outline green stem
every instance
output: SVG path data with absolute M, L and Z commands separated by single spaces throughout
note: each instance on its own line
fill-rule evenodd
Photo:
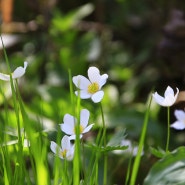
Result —
M 131 167 L 133 155 L 133 149 L 132 152 L 129 158 L 128 167 L 126 175 L 125 185 L 127 185 L 128 184 L 131 172 Z
M 100 103 L 101 112 L 103 125 L 102 141 L 100 144 L 100 147 L 102 144 L 105 148 L 106 146 L 106 129 L 104 115 L 102 104 Z M 107 185 L 107 159 L 108 161 L 107 157 L 107 153 L 104 153 L 104 166 L 103 181 L 103 185 Z
M 137 183 L 135 183 L 137 176 L 138 171 L 140 163 L 142 151 L 144 146 L 144 142 L 146 134 L 147 128 L 149 117 L 150 108 L 152 99 L 152 97 L 151 95 L 148 106 L 146 111 L 144 120 L 141 134 L 139 142 L 138 151 L 137 155 L 136 156 L 134 161 L 132 173 L 130 183 L 130 185 L 134 185 Z
M 167 107 L 167 135 L 166 148 L 166 154 L 169 150 L 169 146 L 170 134 L 170 107 Z

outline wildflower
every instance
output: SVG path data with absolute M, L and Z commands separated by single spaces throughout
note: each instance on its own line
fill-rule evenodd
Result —
M 173 128 L 178 130 L 182 130 L 185 129 L 185 112 L 182 110 L 175 110 L 174 114 L 175 114 L 176 119 L 177 117 L 177 121 L 176 121 L 170 126 Z
M 63 119 L 64 123 L 62 124 L 60 124 L 61 130 L 67 134 L 68 135 L 70 135 L 70 139 L 75 139 L 76 137 L 76 132 L 75 134 L 76 129 L 77 119 L 73 116 L 69 114 L 66 114 Z M 88 126 L 87 127 L 88 123 L 89 117 L 90 114 L 88 110 L 86 109 L 82 109 L 80 113 L 80 122 L 79 129 L 80 133 L 78 134 L 80 134 L 80 138 L 82 138 L 82 134 L 86 133 L 92 128 L 93 124 L 92 124 Z
M 62 159 L 71 160 L 73 159 L 74 153 L 74 144 L 73 146 L 70 142 L 70 138 L 69 137 L 65 135 L 62 139 L 61 142 L 61 146 L 58 146 L 55 142 L 51 141 L 50 148 L 52 151 L 54 153 Z
M 94 103 L 97 103 L 101 101 L 104 95 L 104 93 L 101 89 L 104 84 L 106 83 L 108 76 L 107 74 L 100 75 L 100 72 L 98 68 L 94 67 L 90 67 L 88 70 L 88 75 L 89 79 L 81 75 L 75 76 L 72 78 L 73 82 L 76 86 L 76 87 L 80 89 L 79 91 L 75 91 L 75 93 L 77 96 L 79 92 L 81 99 L 86 99 L 91 98 Z
M 172 106 L 175 102 L 179 93 L 179 89 L 177 88 L 176 87 L 177 92 L 174 96 L 174 92 L 173 89 L 169 86 L 168 86 L 164 94 L 164 97 L 160 96 L 156 91 L 153 95 L 152 93 L 154 99 L 156 102 L 157 103 L 162 106 L 167 107 L 168 107 Z
M 21 77 L 25 74 L 27 66 L 27 62 L 25 60 L 24 65 L 24 67 L 21 66 L 17 67 L 11 75 L 12 77 L 12 79 L 16 79 Z M 10 81 L 10 75 L 2 73 L 0 73 L 0 79 L 6 81 Z
M 128 146 L 128 149 L 124 150 L 116 150 L 115 153 L 119 154 L 123 153 L 131 155 L 130 154 L 132 154 L 134 156 L 136 156 L 138 152 L 138 146 L 134 146 L 131 141 L 127 139 L 123 139 L 122 141 L 121 139 L 121 146 Z M 141 156 L 144 155 L 144 151 L 142 150 Z

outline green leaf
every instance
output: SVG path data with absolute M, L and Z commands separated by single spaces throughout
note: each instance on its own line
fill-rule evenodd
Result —
M 52 20 L 53 27 L 54 26 L 58 29 L 62 31 L 66 31 L 70 29 L 70 28 L 74 26 L 81 20 L 85 17 L 92 13 L 92 12 L 94 9 L 94 8 L 93 4 L 89 3 L 87 4 L 86 4 L 82 6 L 77 9 L 72 11 L 66 15 L 64 16 L 63 16 L 59 14 Z
M 160 148 L 156 149 L 157 148 L 150 147 L 150 151 L 155 157 L 162 158 L 166 155 L 166 152 Z
M 161 159 L 157 162 L 156 162 L 149 172 L 147 176 L 144 181 L 144 185 L 184 185 L 185 183 L 185 147 L 179 147 L 179 148 L 171 153 L 167 154 Z
M 117 146 L 121 145 L 121 141 L 125 139 L 126 135 L 125 130 L 124 131 L 120 131 L 114 134 L 113 136 L 108 143 L 107 146 Z

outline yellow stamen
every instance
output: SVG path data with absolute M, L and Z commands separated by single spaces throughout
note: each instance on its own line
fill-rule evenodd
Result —
M 95 82 L 93 83 L 91 83 L 88 87 L 88 91 L 87 89 L 88 93 L 92 94 L 96 93 L 99 89 L 99 84 Z
M 83 133 L 84 128 L 81 124 L 79 129 L 81 130 L 79 130 L 81 135 L 82 131 Z M 76 133 L 76 129 L 77 129 L 76 127 L 74 133 Z
M 82 133 L 84 129 L 84 128 L 81 124 L 80 126 L 80 133 Z
M 66 149 L 61 152 L 61 156 L 64 158 L 66 158 L 67 150 Z

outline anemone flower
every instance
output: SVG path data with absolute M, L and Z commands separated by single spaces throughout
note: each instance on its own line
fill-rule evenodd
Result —
M 104 95 L 104 93 L 102 89 L 101 91 L 102 86 L 106 83 L 108 76 L 107 74 L 100 75 L 100 72 L 98 68 L 94 67 L 90 67 L 88 70 L 88 79 L 82 75 L 74 76 L 72 80 L 75 85 L 79 90 L 77 91 L 75 91 L 75 93 L 78 97 L 79 94 L 81 99 L 86 99 L 91 98 L 94 103 L 97 103 L 101 101 Z
M 60 124 L 61 130 L 67 134 L 68 135 L 70 135 L 70 139 L 75 139 L 76 137 L 76 129 L 77 119 L 73 116 L 69 114 L 66 114 L 63 119 L 64 123 Z M 80 113 L 80 124 L 79 128 L 80 133 L 78 134 L 80 134 L 80 138 L 82 138 L 82 136 L 85 132 L 86 133 L 92 128 L 93 124 L 92 124 L 88 126 L 86 125 L 88 125 L 89 117 L 90 114 L 88 110 L 86 109 L 82 109 Z
M 65 135 L 62 139 L 61 142 L 61 146 L 57 145 L 55 142 L 51 141 L 50 148 L 52 151 L 54 153 L 62 159 L 71 160 L 73 159 L 74 153 L 74 145 L 70 143 L 70 139 L 69 137 Z
M 168 107 L 172 106 L 175 102 L 177 98 L 179 93 L 179 89 L 177 87 L 176 89 L 177 91 L 175 95 L 174 96 L 174 92 L 173 90 L 169 85 L 165 91 L 164 96 L 165 97 L 160 96 L 156 91 L 153 95 L 152 93 L 154 99 L 156 102 L 157 103 L 162 106 L 167 107 Z
M 24 63 L 24 67 L 21 66 L 17 67 L 11 75 L 12 77 L 12 79 L 16 79 L 21 77 L 25 74 L 27 66 L 28 65 L 26 61 Z M 0 80 L 6 81 L 10 81 L 10 75 L 2 73 L 0 73 Z

